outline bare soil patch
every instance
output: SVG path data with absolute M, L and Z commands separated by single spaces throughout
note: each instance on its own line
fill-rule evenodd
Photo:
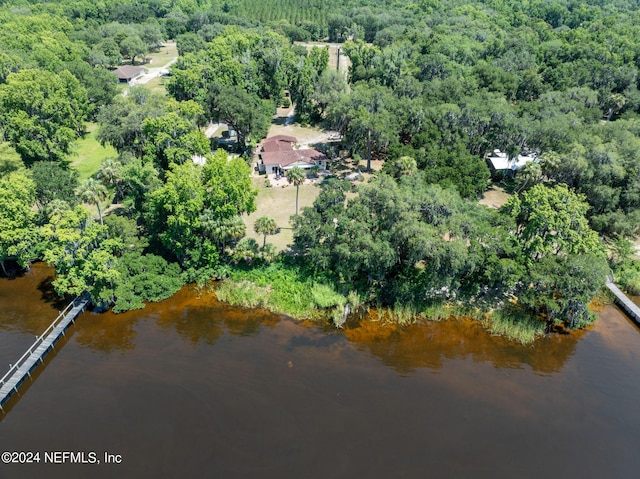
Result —
M 509 199 L 512 196 L 506 192 L 503 188 L 492 184 L 479 201 L 479 203 L 494 209 L 498 209 L 502 207 Z
M 318 143 L 329 142 L 328 137 L 338 132 L 331 130 L 327 130 L 317 126 L 304 126 L 298 123 L 293 123 L 294 115 L 294 108 L 278 108 L 272 124 L 268 132 L 267 138 L 277 135 L 285 135 L 297 137 L 299 145 L 306 146 L 313 146 Z

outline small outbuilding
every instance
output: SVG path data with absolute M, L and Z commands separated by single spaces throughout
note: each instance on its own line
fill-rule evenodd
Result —
M 144 72 L 144 68 L 136 66 L 128 65 L 124 65 L 112 71 L 118 78 L 120 83 L 130 83 L 134 79 L 140 76 Z

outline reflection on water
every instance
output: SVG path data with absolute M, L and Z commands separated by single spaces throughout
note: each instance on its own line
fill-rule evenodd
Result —
M 57 296 L 51 285 L 53 278 L 51 270 L 41 263 L 37 263 L 27 272 L 15 279 L 0 278 L 0 306 L 2 313 L 1 321 L 3 329 L 16 331 L 33 335 L 38 334 L 48 326 L 67 303 L 64 299 Z
M 347 338 L 381 359 L 383 363 L 406 375 L 418 368 L 441 369 L 445 360 L 458 359 L 468 359 L 478 362 L 491 362 L 496 368 L 519 369 L 527 366 L 536 372 L 551 373 L 560 371 L 567 359 L 574 354 L 577 342 L 584 336 L 585 331 L 580 331 L 565 335 L 552 335 L 539 340 L 534 346 L 523 346 L 504 338 L 490 335 L 479 322 L 470 320 L 457 320 L 437 322 L 429 322 L 403 327 L 374 321 L 375 312 L 362 320 L 357 328 L 346 330 L 345 334 Z
M 68 339 L 9 414 L 0 417 L 0 450 L 33 450 L 106 451 L 124 455 L 120 466 L 37 465 L 0 467 L 0 478 L 134 478 L 193 477 L 258 478 L 519 477 L 636 477 L 640 462 L 634 446 L 640 433 L 640 409 L 636 406 L 640 391 L 640 332 L 612 306 L 606 306 L 592 331 L 551 336 L 527 348 L 488 334 L 475 322 L 447 321 L 400 328 L 367 321 L 342 331 L 263 312 L 229 307 L 191 288 L 184 288 L 173 299 L 122 315 L 86 313 L 79 318 Z M 0 345 L 15 344 L 47 326 L 56 311 L 38 289 L 49 272 L 36 270 L 14 282 L 0 280 Z
M 404 327 L 375 321 L 376 313 L 370 312 L 357 326 L 338 331 L 326 326 L 318 336 L 312 339 L 305 333 L 292 337 L 287 346 L 290 350 L 303 346 L 325 348 L 346 339 L 380 359 L 382 363 L 405 375 L 419 368 L 441 369 L 446 360 L 465 358 L 478 362 L 491 362 L 496 368 L 517 369 L 529 366 L 534 372 L 551 373 L 560 371 L 566 360 L 574 354 L 576 345 L 586 332 L 580 331 L 565 335 L 551 335 L 530 346 L 525 347 L 503 338 L 492 336 L 476 321 L 465 320 L 429 322 Z M 200 344 L 214 345 L 222 335 L 247 336 L 257 335 L 263 327 L 273 327 L 282 317 L 260 310 L 246 310 L 218 303 L 213 296 L 186 286 L 169 300 L 147 305 L 144 310 L 117 314 L 111 312 L 85 314 L 81 320 L 82 326 L 75 329 L 75 339 L 80 345 L 105 353 L 134 349 L 136 342 L 136 323 L 142 318 L 152 319 L 163 331 L 172 330 L 193 346 Z M 38 264 L 23 277 L 12 281 L 3 280 L 0 290 L 0 301 L 6 314 L 1 318 L 1 328 L 35 335 L 45 329 L 65 302 L 55 295 L 50 284 L 52 280 L 51 271 L 42 264 Z M 300 323 L 313 328 L 319 327 L 308 323 Z M 26 295 L 26 300 L 19 300 Z

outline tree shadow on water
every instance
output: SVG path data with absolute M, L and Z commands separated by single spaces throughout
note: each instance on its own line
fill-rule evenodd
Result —
M 19 278 L 24 277 L 28 270 L 19 266 L 15 261 L 7 260 L 2 268 L 0 268 L 0 279 L 6 279 L 13 280 Z
M 59 296 L 55 290 L 53 286 L 54 276 L 48 276 L 39 283 L 37 289 L 41 292 L 41 300 L 51 305 L 60 311 L 66 307 L 70 301 L 70 299 L 63 297 Z

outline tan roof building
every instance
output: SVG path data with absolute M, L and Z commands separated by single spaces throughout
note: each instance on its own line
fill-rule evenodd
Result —
M 144 68 L 136 66 L 128 65 L 124 65 L 113 71 L 113 72 L 118 78 L 120 82 L 129 82 L 133 79 L 138 77 L 144 72 Z

